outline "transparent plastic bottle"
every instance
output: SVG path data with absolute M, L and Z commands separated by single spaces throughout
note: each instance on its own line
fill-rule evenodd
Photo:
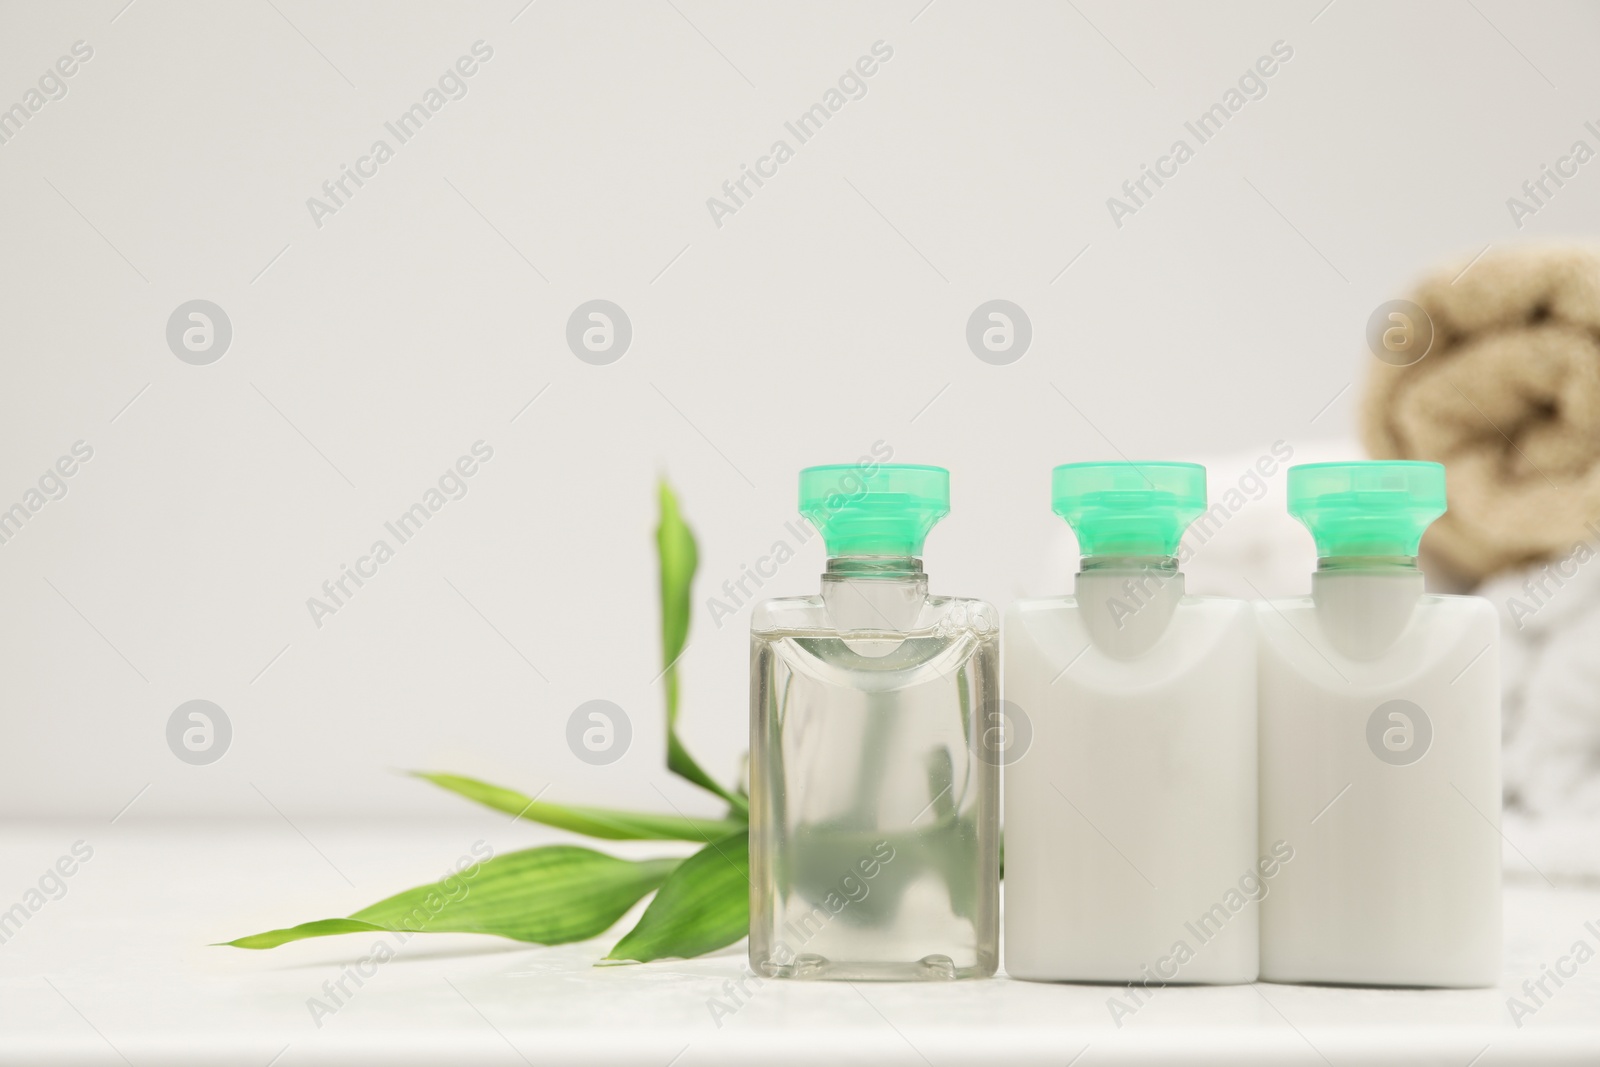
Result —
M 1478 597 L 1427 595 L 1415 557 L 1424 528 L 1446 510 L 1445 469 L 1435 463 L 1371 462 L 1296 466 L 1288 472 L 1289 511 L 1313 533 L 1320 559 L 1310 596 L 1259 604 L 1261 842 L 1287 840 L 1294 850 L 1262 905 L 1262 978 L 1271 981 L 1454 987 L 1491 986 L 1499 979 L 1501 943 L 1500 696 L 1497 672 L 1498 623 L 1492 604 Z
M 800 476 L 800 511 L 823 535 L 829 558 L 820 595 L 773 600 L 757 605 L 752 618 L 750 806 L 751 884 L 750 961 L 756 972 L 769 977 L 902 980 L 967 978 L 994 974 L 998 956 L 998 767 L 981 746 L 998 710 L 998 615 L 986 602 L 930 595 L 919 557 L 928 530 L 948 512 L 948 472 L 938 467 L 869 464 L 807 468 Z
M 1006 897 L 1006 972 L 1021 979 L 1167 984 L 1251 982 L 1258 972 L 1258 901 L 1266 890 L 1256 854 L 1256 664 L 1252 613 L 1244 600 L 1186 595 L 1176 556 L 1183 532 L 1206 508 L 1205 470 L 1194 463 L 1098 463 L 1057 466 L 1053 478 L 1053 509 L 1075 528 L 1083 555 L 1074 595 L 1021 601 L 1006 612 L 1005 711 L 1018 738 L 1031 726 L 1031 744 L 1011 752 L 1005 769 Z

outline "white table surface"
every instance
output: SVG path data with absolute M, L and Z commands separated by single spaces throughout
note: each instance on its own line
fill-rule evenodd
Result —
M 1116 987 L 1033 984 L 1004 979 L 943 984 L 767 983 L 719 1027 L 708 1005 L 744 969 L 743 944 L 708 958 L 627 966 L 593 966 L 630 922 L 594 942 L 548 948 L 462 934 L 415 937 L 318 1027 L 306 1002 L 340 971 L 370 953 L 376 934 L 324 938 L 259 953 L 209 946 L 210 942 L 354 910 L 402 888 L 435 879 L 479 837 L 504 851 L 563 838 L 489 815 L 405 830 L 389 824 L 285 821 L 242 824 L 140 822 L 7 824 L 0 861 L 0 909 L 9 908 L 77 839 L 91 843 L 95 855 L 0 948 L 0 1063 L 57 1064 L 465 1064 L 934 1064 L 1357 1064 L 1493 1065 L 1600 1062 L 1600 959 L 1591 961 L 1519 1029 L 1508 1012 L 1506 996 L 1584 937 L 1586 920 L 1600 926 L 1600 888 L 1552 888 L 1536 877 L 1513 875 L 1507 883 L 1505 976 L 1500 989 L 1472 991 L 1368 990 L 1273 985 L 1163 988 L 1119 1030 L 1106 1005 Z

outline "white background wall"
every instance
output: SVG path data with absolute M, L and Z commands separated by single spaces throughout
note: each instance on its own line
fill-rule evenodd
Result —
M 1280 438 L 1305 455 L 1353 425 L 1367 315 L 1435 261 L 1499 243 L 1591 233 L 1600 219 L 1600 162 L 1591 163 L 1519 231 L 1504 201 L 1600 120 L 1594 6 L 1519 3 L 991 4 L 954 0 L 756 6 L 691 0 L 599 5 L 551 0 L 445 4 L 103 2 L 0 5 L 0 106 L 10 106 L 80 39 L 94 55 L 0 152 L 0 507 L 13 503 L 80 438 L 95 454 L 0 552 L 0 814 L 109 817 L 138 794 L 134 817 L 288 814 L 402 814 L 460 810 L 394 768 L 447 768 L 581 803 L 712 808 L 662 770 L 653 480 L 669 475 L 702 542 L 701 601 L 684 667 L 684 733 L 710 770 L 729 779 L 745 742 L 746 612 L 714 628 L 702 598 L 783 535 L 801 465 L 854 459 L 881 438 L 903 459 L 951 466 L 955 509 L 927 549 L 936 589 L 1002 601 L 1066 587 L 1071 540 L 1047 508 L 1048 467 L 1070 459 L 1252 456 Z M 480 438 L 495 458 L 344 607 L 316 628 L 305 603 Z M 881 39 L 894 57 L 738 214 L 716 227 L 704 203 Z M 479 39 L 494 56 L 338 213 L 315 226 L 305 203 Z M 1114 226 L 1105 199 L 1162 153 L 1277 40 L 1294 58 L 1135 216 Z M 609 768 L 580 764 L 563 741 L 568 713 L 600 696 L 632 715 L 633 750 Z M 1016 301 L 1032 319 L 1032 348 L 1010 367 L 980 363 L 963 339 L 969 313 L 993 297 Z M 565 347 L 568 314 L 594 297 L 626 308 L 635 338 L 619 363 L 587 366 Z M 225 708 L 235 736 L 219 763 L 189 767 L 167 750 L 166 720 L 193 697 Z M 221 305 L 235 334 L 220 362 L 189 366 L 166 346 L 168 315 L 195 297 Z M 823 558 L 815 540 L 767 588 L 776 595 L 812 590 Z

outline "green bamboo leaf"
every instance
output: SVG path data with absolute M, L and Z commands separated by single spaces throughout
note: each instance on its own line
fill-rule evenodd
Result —
M 282 929 L 271 929 L 261 934 L 251 934 L 247 937 L 235 937 L 234 941 L 220 941 L 218 945 L 231 945 L 236 949 L 275 949 L 292 941 L 306 941 L 307 937 L 329 937 L 335 934 L 357 934 L 363 931 L 375 931 L 386 934 L 386 928 L 350 918 L 321 918 L 313 923 L 302 923 L 298 926 L 288 926 Z
M 677 661 L 686 647 L 691 617 L 691 586 L 698 564 L 697 546 L 693 533 L 682 517 L 675 494 L 663 479 L 659 486 L 660 519 L 656 534 L 660 573 L 661 626 L 667 725 L 667 764 L 669 770 L 724 799 L 738 816 L 747 817 L 748 801 L 720 785 L 703 770 L 683 745 L 676 730 L 679 708 L 679 687 Z
M 675 663 L 687 643 L 691 614 L 691 584 L 698 566 L 697 543 L 691 530 L 682 517 L 675 494 L 664 479 L 659 484 L 659 522 L 656 533 L 660 575 L 663 662 L 668 680 L 668 726 L 675 725 L 678 707 Z
M 739 833 L 711 843 L 687 859 L 665 881 L 635 927 L 616 945 L 606 959 L 644 962 L 669 957 L 691 958 L 725 946 L 747 935 L 749 924 L 749 872 L 748 833 Z
M 251 949 L 269 949 L 293 941 L 347 933 L 370 932 L 386 932 L 386 928 L 372 923 L 349 919 L 329 919 L 304 923 L 293 927 L 269 931 L 236 939 L 219 945 Z
M 628 861 L 578 846 L 556 845 L 517 851 L 497 856 L 440 881 L 408 889 L 342 919 L 327 919 L 239 938 L 224 944 L 240 948 L 265 949 L 301 939 L 364 931 L 485 933 L 538 944 L 556 944 L 588 939 L 604 932 L 644 895 L 659 887 L 683 861 L 674 858 Z
M 602 839 L 615 840 L 683 840 L 701 842 L 739 831 L 745 824 L 743 819 L 710 819 L 555 804 L 537 801 L 519 792 L 463 776 L 437 772 L 409 772 L 414 776 L 486 806 L 524 819 Z
M 683 745 L 674 730 L 668 734 L 667 767 L 671 771 L 728 802 L 732 818 L 740 822 L 748 821 L 748 799 L 728 791 L 713 779 L 702 769 Z

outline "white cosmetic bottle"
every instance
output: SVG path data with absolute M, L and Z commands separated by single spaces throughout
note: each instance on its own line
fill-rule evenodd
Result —
M 1262 906 L 1261 977 L 1271 981 L 1410 986 L 1472 987 L 1493 985 L 1499 977 L 1501 944 L 1500 729 L 1496 614 L 1482 598 L 1428 595 L 1414 558 L 1424 528 L 1446 510 L 1444 468 L 1432 463 L 1373 462 L 1298 466 L 1288 473 L 1289 509 L 1314 535 L 1320 560 L 1310 597 L 1259 604 L 1261 842 L 1287 841 L 1293 850 Z
M 1270 860 L 1258 865 L 1256 850 L 1256 663 L 1252 613 L 1244 600 L 1187 596 L 1176 556 L 1183 532 L 1205 509 L 1205 471 L 1196 464 L 1067 464 L 1053 472 L 1053 508 L 1074 527 L 1084 556 L 1073 596 L 1018 602 L 1007 613 L 1003 652 L 1005 701 L 1011 735 L 1005 761 L 1005 968 L 1022 979 L 1140 983 L 1245 983 L 1258 976 L 1257 909 Z

